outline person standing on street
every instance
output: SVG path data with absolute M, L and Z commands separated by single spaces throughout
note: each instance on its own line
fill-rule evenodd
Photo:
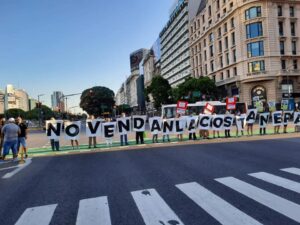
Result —
M 126 134 L 121 134 L 120 137 L 120 142 L 122 147 L 124 144 L 126 145 L 130 145 L 128 143 L 128 135 Z M 121 115 L 122 118 L 125 118 L 126 116 L 125 112 L 124 114 L 123 112 Z
M 95 147 L 96 149 L 97 145 L 96 137 L 89 137 L 89 148 L 88 146 L 89 150 L 92 146 L 93 144 L 94 149 Z M 90 120 L 94 120 L 96 118 L 92 115 L 90 115 L 88 119 Z
M 54 137 L 50 139 L 50 140 L 52 151 L 59 151 L 60 146 L 59 143 L 59 139 L 58 137 Z M 51 119 L 54 125 L 55 123 L 56 125 L 56 121 L 54 117 L 51 118 Z
M 8 120 L 8 124 L 4 125 L 2 128 L 2 132 L 1 132 L 4 137 L 3 150 L 3 158 L 1 159 L 5 160 L 6 156 L 9 154 L 9 150 L 12 149 L 13 155 L 13 159 L 14 161 L 17 160 L 18 154 L 18 149 L 17 151 L 18 143 L 18 136 L 21 132 L 21 131 L 18 125 L 15 124 L 15 119 L 13 118 L 11 118 Z
M 0 121 L 0 160 L 2 157 L 2 152 L 3 142 L 3 138 L 4 138 L 2 134 L 2 128 L 5 124 L 5 120 L 3 117 Z
M 18 137 L 18 149 L 17 147 L 18 152 L 20 151 L 20 147 L 24 148 L 23 149 L 24 154 L 25 152 L 25 158 L 27 158 L 28 157 L 27 152 L 27 146 L 26 142 L 28 134 L 28 128 L 26 124 L 24 122 L 21 117 L 18 117 L 17 120 L 17 125 L 18 125 L 20 129 L 20 133 Z

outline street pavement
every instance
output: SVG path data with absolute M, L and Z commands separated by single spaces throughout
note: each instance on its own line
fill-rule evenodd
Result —
M 233 225 L 254 224 L 291 225 L 300 223 L 300 138 L 287 138 L 283 139 L 200 144 L 171 146 L 147 149 L 133 149 L 126 151 L 100 152 L 88 154 L 80 154 L 34 158 L 31 164 L 8 179 L 1 178 L 7 173 L 15 170 L 15 168 L 0 171 L 0 225 L 6 225 L 14 224 L 23 225 L 36 224 L 40 225 L 49 224 L 54 225 L 65 224 L 137 225 L 169 225 L 228 224 Z

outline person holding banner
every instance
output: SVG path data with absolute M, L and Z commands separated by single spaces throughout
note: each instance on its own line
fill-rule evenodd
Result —
M 178 141 L 183 141 L 183 134 L 182 133 L 178 133 L 177 136 Z M 176 117 L 176 118 L 179 122 L 180 123 L 181 122 L 180 118 L 181 120 L 181 114 L 177 114 Z
M 167 126 L 168 125 L 167 118 L 165 115 L 163 118 L 163 128 Z M 169 143 L 170 141 L 170 139 L 169 134 L 163 134 L 163 142 L 165 142 L 165 137 Z
M 108 136 L 106 137 L 105 138 L 107 147 L 110 148 L 108 147 L 112 147 L 113 142 L 113 138 L 109 136 Z M 108 123 L 112 122 L 111 121 L 111 118 L 106 118 L 105 122 Z M 105 131 L 104 134 L 105 136 Z
M 213 138 L 217 138 L 215 136 L 216 133 L 219 139 L 220 137 L 220 131 L 218 129 L 214 128 L 212 124 L 215 117 L 216 117 L 216 113 L 213 113 L 213 117 L 211 121 L 211 126 L 213 130 Z
M 59 137 L 54 135 L 55 136 L 50 137 L 50 142 L 52 150 L 52 151 L 56 151 L 54 150 L 58 151 L 60 150 Z M 50 123 L 54 125 L 58 124 L 57 123 L 56 119 L 53 116 L 50 120 Z M 48 130 L 48 127 L 47 128 Z
M 87 139 L 89 139 L 89 148 L 88 146 L 89 150 L 93 144 L 94 148 L 98 147 L 97 146 L 96 136 L 92 136 L 91 138 L 91 136 Z M 95 119 L 93 115 L 90 115 L 88 119 L 90 120 L 94 120 Z
M 128 143 L 128 137 L 127 133 L 123 133 L 121 134 L 120 135 L 120 142 L 122 147 L 124 144 L 126 145 L 130 145 Z M 125 119 L 126 118 L 126 114 L 124 113 L 121 114 L 121 119 Z

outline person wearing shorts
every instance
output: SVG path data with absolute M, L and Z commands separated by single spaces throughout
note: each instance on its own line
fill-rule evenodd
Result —
M 18 135 L 20 134 L 20 130 L 19 126 L 15 124 L 15 120 L 14 118 L 10 118 L 7 124 L 3 126 L 2 130 L 1 132 L 4 137 L 3 148 L 3 158 L 1 159 L 5 160 L 6 157 L 9 153 L 10 149 L 12 149 L 13 155 L 13 160 L 17 160 L 18 154 L 18 149 L 17 151 L 18 143 Z
M 22 147 L 23 151 L 24 155 L 25 153 L 25 158 L 27 158 L 28 157 L 27 152 L 27 142 L 26 144 L 27 136 L 27 131 L 28 127 L 27 126 L 23 121 L 21 117 L 18 117 L 17 120 L 17 125 L 18 125 L 20 129 L 20 133 L 18 137 L 18 152 L 20 151 L 20 147 Z

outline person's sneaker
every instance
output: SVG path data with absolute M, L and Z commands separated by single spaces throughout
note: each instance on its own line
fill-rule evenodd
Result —
M 16 157 L 12 159 L 13 162 L 17 162 L 18 160 L 18 158 Z
M 28 158 L 28 156 L 29 155 L 25 154 L 25 158 Z

